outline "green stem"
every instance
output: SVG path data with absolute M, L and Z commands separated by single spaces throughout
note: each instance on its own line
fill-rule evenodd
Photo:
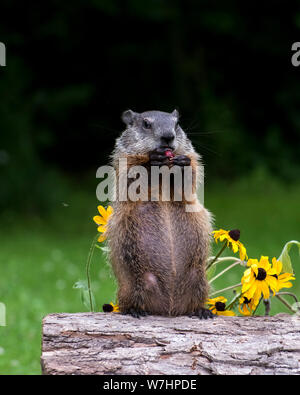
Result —
M 229 266 L 219 273 L 209 281 L 209 285 L 210 284 L 225 273 L 226 272 L 236 266 L 240 264 L 240 261 L 236 261 L 238 262 L 235 262 Z
M 254 316 L 256 312 L 258 307 L 259 307 L 260 303 L 263 298 L 261 297 L 255 309 L 252 313 L 252 316 Z
M 299 301 L 297 297 L 294 293 L 288 292 L 280 292 L 276 294 L 279 295 L 285 295 L 293 297 L 296 303 L 299 303 Z
M 265 316 L 269 316 L 271 308 L 271 302 L 269 297 L 268 299 L 264 299 L 263 301 L 265 308 Z
M 210 297 L 216 295 L 216 294 L 224 292 L 228 290 L 233 289 L 237 287 L 243 285 L 240 283 L 233 285 L 226 288 L 224 288 L 220 290 L 216 291 L 211 294 L 210 293 Z
M 226 310 L 230 310 L 237 300 L 241 297 L 243 293 L 240 293 L 234 297 L 228 306 L 226 306 Z
M 98 233 L 94 238 L 90 248 L 87 260 L 86 267 L 86 271 L 88 287 L 89 297 L 90 301 L 91 311 L 94 312 L 94 309 L 92 299 L 91 283 L 90 278 L 90 267 L 94 251 L 96 244 L 98 236 L 99 237 Z
M 280 295 L 277 294 L 275 295 L 278 299 L 279 300 L 289 309 L 294 313 L 295 312 L 292 307 L 285 299 L 280 296 Z
M 224 256 L 226 257 L 221 257 L 220 259 L 220 257 L 216 260 L 219 261 L 214 263 L 217 263 L 231 260 L 236 261 L 240 260 L 241 259 L 231 256 Z M 210 259 L 215 259 L 215 256 L 211 256 L 211 257 L 208 258 Z
M 222 253 L 225 249 L 227 245 L 226 246 L 226 242 L 224 242 L 224 244 L 220 251 L 219 252 L 214 258 L 213 261 L 208 264 L 206 270 L 208 270 L 214 263 Z

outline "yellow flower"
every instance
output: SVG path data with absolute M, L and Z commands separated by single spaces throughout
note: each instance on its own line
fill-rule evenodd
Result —
M 102 242 L 107 239 L 105 233 L 107 229 L 107 224 L 110 217 L 113 213 L 113 208 L 109 205 L 106 210 L 103 206 L 99 205 L 98 207 L 99 215 L 93 217 L 94 222 L 98 225 L 98 232 L 102 233 L 99 237 L 97 241 Z
M 108 304 L 104 304 L 103 307 L 103 311 L 106 312 L 120 312 L 120 310 L 118 304 L 115 304 L 112 302 Z
M 243 260 L 247 258 L 246 249 L 243 244 L 239 241 L 240 235 L 240 230 L 236 229 L 229 231 L 225 231 L 227 230 L 219 229 L 221 230 L 213 231 L 214 237 L 216 244 L 219 239 L 222 243 L 225 239 L 227 243 L 227 247 L 231 247 L 234 253 L 238 252 L 239 250 L 240 259 Z
M 260 261 L 256 259 L 249 259 L 247 265 L 250 266 L 245 272 L 241 280 L 242 284 L 242 292 L 243 296 L 247 297 L 249 300 L 253 298 L 253 303 L 257 305 L 262 294 L 265 300 L 270 297 L 270 288 L 275 295 L 277 288 L 277 279 L 273 276 L 276 274 L 276 270 L 270 265 L 268 256 L 261 256 Z
M 246 296 L 242 296 L 239 300 L 239 304 L 238 309 L 241 314 L 247 316 L 251 315 L 251 314 L 255 309 L 257 305 L 257 304 L 253 297 L 249 300 Z
M 114 304 L 112 301 L 110 304 L 113 308 L 112 312 L 120 312 L 118 304 Z
M 295 278 L 292 273 L 284 273 L 280 274 L 282 270 L 282 262 L 273 257 L 272 262 L 273 268 L 275 269 L 275 273 L 274 276 L 277 280 L 277 285 L 276 292 L 283 288 L 291 288 L 293 284 L 288 280 L 294 280 Z
M 207 302 L 208 305 L 211 305 L 211 307 L 209 307 L 209 310 L 211 310 L 213 314 L 220 315 L 229 316 L 233 316 L 235 315 L 234 312 L 230 311 L 231 310 L 226 310 L 226 305 L 227 299 L 221 296 L 212 299 L 208 299 Z

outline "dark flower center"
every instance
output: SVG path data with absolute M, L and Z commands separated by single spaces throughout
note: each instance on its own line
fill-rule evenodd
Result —
M 103 308 L 103 312 L 112 312 L 113 310 L 113 306 L 110 304 L 104 304 L 102 308 Z
M 262 281 L 266 278 L 267 274 L 265 270 L 266 269 L 260 268 L 258 268 L 258 273 L 256 277 L 257 280 Z
M 244 300 L 243 303 L 245 304 L 249 304 L 251 301 L 251 299 L 248 299 L 248 298 L 244 296 Z
M 225 303 L 221 302 L 220 303 L 219 301 L 215 303 L 215 307 L 217 311 L 225 311 L 225 307 L 226 307 Z
M 240 230 L 236 229 L 232 229 L 234 230 L 229 231 L 229 235 L 234 241 L 238 241 L 240 237 Z

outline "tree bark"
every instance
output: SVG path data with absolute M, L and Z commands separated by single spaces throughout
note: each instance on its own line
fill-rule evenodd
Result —
M 43 374 L 80 374 L 143 375 L 156 374 L 161 375 L 244 374 L 300 374 L 300 318 L 296 315 L 279 314 L 272 317 L 217 317 L 207 320 L 200 320 L 195 317 L 178 317 L 172 318 L 156 316 L 149 316 L 138 319 L 116 313 L 79 313 L 75 314 L 50 314 L 43 319 L 42 350 L 41 362 Z

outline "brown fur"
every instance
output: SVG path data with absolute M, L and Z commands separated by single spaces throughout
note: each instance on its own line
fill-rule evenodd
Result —
M 210 213 L 195 199 L 194 203 L 199 205 L 199 212 L 185 212 L 185 202 L 165 202 L 137 201 L 116 202 L 114 213 L 109 221 L 107 234 L 111 253 L 112 267 L 118 282 L 118 301 L 121 311 L 127 311 L 131 309 L 140 310 L 153 314 L 173 316 L 193 313 L 202 308 L 208 293 L 208 287 L 205 271 L 205 264 L 208 256 L 211 227 Z M 127 155 L 128 166 L 143 165 L 149 170 L 149 155 Z M 188 153 L 194 174 L 198 163 L 196 153 Z M 113 160 L 118 174 L 117 155 Z M 193 181 L 195 189 L 194 176 Z

